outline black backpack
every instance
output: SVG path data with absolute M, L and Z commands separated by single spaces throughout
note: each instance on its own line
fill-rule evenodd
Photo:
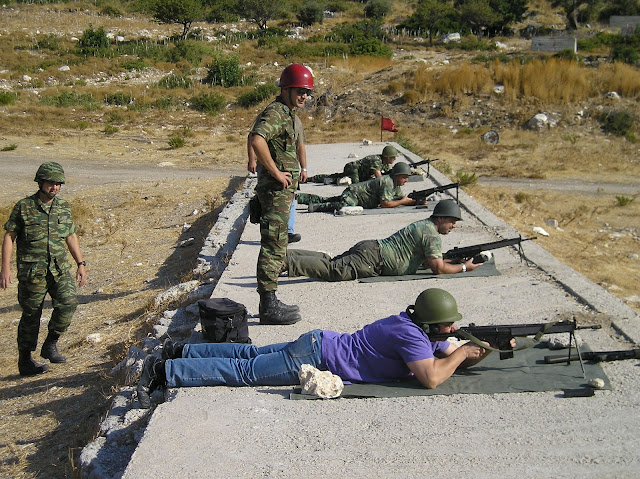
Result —
M 249 336 L 247 318 L 248 314 L 245 306 L 228 298 L 212 298 L 198 301 L 200 320 L 204 337 L 211 342 L 223 342 L 246 343 L 250 344 L 251 340 Z

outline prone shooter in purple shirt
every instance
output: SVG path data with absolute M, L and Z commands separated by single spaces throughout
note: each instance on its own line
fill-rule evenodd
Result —
M 327 370 L 341 377 L 342 381 L 376 383 L 407 379 L 413 375 L 427 388 L 435 388 L 451 376 L 457 368 L 464 368 L 477 364 L 491 351 L 470 342 L 459 347 L 447 341 L 431 341 L 425 331 L 452 332 L 456 330 L 454 323 L 462 318 L 453 295 L 441 289 L 431 288 L 422 292 L 411 306 L 405 312 L 376 321 L 351 334 L 322 330 L 314 330 L 302 335 L 295 341 L 259 347 L 242 343 L 214 343 L 188 344 L 166 340 L 163 346 L 162 358 L 150 355 L 145 359 L 141 376 L 137 386 L 137 394 L 142 408 L 150 408 L 150 394 L 159 387 L 234 386 L 275 386 L 299 384 L 298 372 L 302 364 L 309 364 L 320 370 Z

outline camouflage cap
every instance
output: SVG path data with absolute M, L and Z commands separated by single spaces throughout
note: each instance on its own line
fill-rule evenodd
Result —
M 65 184 L 64 170 L 60 164 L 56 162 L 46 162 L 41 164 L 37 171 L 35 176 L 34 181 L 39 183 L 41 182 L 48 181 Z

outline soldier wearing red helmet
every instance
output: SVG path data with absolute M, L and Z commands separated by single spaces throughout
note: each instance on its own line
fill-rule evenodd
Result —
M 249 143 L 262 167 L 259 171 L 256 192 L 262 211 L 260 222 L 261 246 L 257 264 L 257 288 L 260 295 L 259 311 L 261 324 L 270 324 L 274 325 L 293 324 L 301 319 L 298 306 L 284 304 L 276 298 L 277 283 L 278 277 L 285 263 L 288 238 L 287 224 L 289 219 L 290 209 L 299 180 L 306 181 L 306 169 L 303 163 L 301 172 L 296 149 L 295 115 L 296 109 L 303 107 L 314 86 L 313 75 L 310 69 L 300 64 L 292 64 L 285 68 L 279 80 L 280 94 L 258 117 L 251 130 Z

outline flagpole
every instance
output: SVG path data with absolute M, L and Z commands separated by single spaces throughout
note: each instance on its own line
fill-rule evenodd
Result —
M 382 128 L 383 120 L 383 116 L 381 115 L 380 132 L 380 142 L 382 142 L 382 133 L 383 129 Z

